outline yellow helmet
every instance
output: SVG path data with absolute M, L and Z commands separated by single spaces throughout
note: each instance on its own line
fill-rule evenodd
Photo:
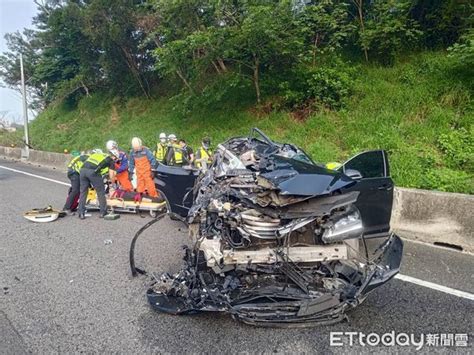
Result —
M 325 167 L 328 169 L 333 170 L 335 170 L 339 169 L 342 165 L 341 163 L 335 162 L 331 162 L 327 163 Z

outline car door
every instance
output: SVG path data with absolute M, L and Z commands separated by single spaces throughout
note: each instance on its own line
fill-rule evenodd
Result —
M 199 174 L 199 170 L 189 167 L 168 166 L 160 163 L 155 170 L 155 184 L 157 189 L 167 200 L 170 211 L 183 217 L 187 216 L 189 208 L 192 206 L 193 200 L 193 195 L 192 191 L 196 179 Z
M 356 169 L 360 174 L 356 184 L 345 191 L 361 191 L 356 204 L 360 211 L 364 227 L 364 235 L 368 237 L 375 237 L 387 235 L 390 229 L 390 223 L 393 199 L 393 194 L 394 184 L 390 176 L 389 165 L 386 152 L 382 150 L 365 151 L 357 155 L 345 162 L 340 170 L 345 173 L 352 169 L 352 174 Z

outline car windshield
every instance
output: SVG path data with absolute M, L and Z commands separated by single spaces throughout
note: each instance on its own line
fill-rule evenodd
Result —
M 304 151 L 297 147 L 293 145 L 289 144 L 283 144 L 279 150 L 275 153 L 275 155 L 305 163 L 314 165 L 314 162 L 312 160 Z
M 268 155 L 275 155 L 294 160 L 308 164 L 316 165 L 312 159 L 300 148 L 292 144 L 286 143 L 278 143 L 273 141 L 260 130 L 257 128 L 253 128 L 251 132 L 250 137 L 251 141 L 255 142 L 259 145 L 266 146 L 265 150 Z

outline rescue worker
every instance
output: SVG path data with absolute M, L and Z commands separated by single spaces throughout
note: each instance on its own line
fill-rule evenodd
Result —
M 213 153 L 210 149 L 210 142 L 211 144 L 210 138 L 206 137 L 202 139 L 201 146 L 196 152 L 195 159 L 195 166 L 200 169 L 207 168 L 212 162 L 212 157 Z
M 95 189 L 99 203 L 100 211 L 99 218 L 103 218 L 107 212 L 107 208 L 104 183 L 103 178 L 105 175 L 109 174 L 110 178 L 114 177 L 111 171 L 115 169 L 115 163 L 116 157 L 112 155 L 108 155 L 104 153 L 99 149 L 95 149 L 89 156 L 84 162 L 84 163 L 80 170 L 80 194 L 78 210 L 80 219 L 85 219 L 85 208 L 89 186 L 90 184 Z
M 80 191 L 80 170 L 86 160 L 87 160 L 88 156 L 87 154 L 77 155 L 78 156 L 73 157 L 68 166 L 67 176 L 71 183 L 71 187 L 68 194 L 63 210 L 66 214 L 70 215 L 77 207 L 77 201 L 79 197 Z
M 194 154 L 193 149 L 189 146 L 188 146 L 186 141 L 184 139 L 180 139 L 179 141 L 179 145 L 183 156 L 183 162 L 185 165 L 189 165 L 193 163 L 194 159 Z
M 166 134 L 163 131 L 159 136 L 159 141 L 156 146 L 156 150 L 154 151 L 154 155 L 156 159 L 159 163 L 165 164 L 166 162 L 166 155 L 168 148 L 168 142 Z
M 134 137 L 132 140 L 132 151 L 130 152 L 129 163 L 129 174 L 132 179 L 134 169 L 135 169 L 137 180 L 137 186 L 136 191 L 139 193 L 143 193 L 147 192 L 148 195 L 152 197 L 158 197 L 154 181 L 154 174 L 151 170 L 156 167 L 157 163 L 156 159 L 148 148 L 144 147 L 140 138 Z
M 130 181 L 129 177 L 128 168 L 129 168 L 128 159 L 126 153 L 120 150 L 116 141 L 110 140 L 106 143 L 106 147 L 110 154 L 116 157 L 115 164 L 115 172 L 112 172 L 112 177 L 111 181 L 114 183 L 118 183 L 119 187 L 124 191 L 129 192 L 133 190 L 133 187 Z
M 167 165 L 176 166 L 182 166 L 183 164 L 183 153 L 181 147 L 178 143 L 177 140 L 176 135 L 172 134 L 171 133 L 168 137 L 169 144 L 168 146 L 168 150 L 166 155 L 166 159 Z

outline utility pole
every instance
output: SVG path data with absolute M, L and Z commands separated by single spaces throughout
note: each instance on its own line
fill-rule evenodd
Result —
M 23 62 L 23 58 L 21 52 L 20 54 L 20 61 L 21 79 L 22 95 L 23 107 L 24 129 L 24 140 L 25 144 L 24 157 L 28 158 L 29 156 L 29 144 L 28 123 L 28 111 L 26 95 L 26 91 L 24 73 Z

